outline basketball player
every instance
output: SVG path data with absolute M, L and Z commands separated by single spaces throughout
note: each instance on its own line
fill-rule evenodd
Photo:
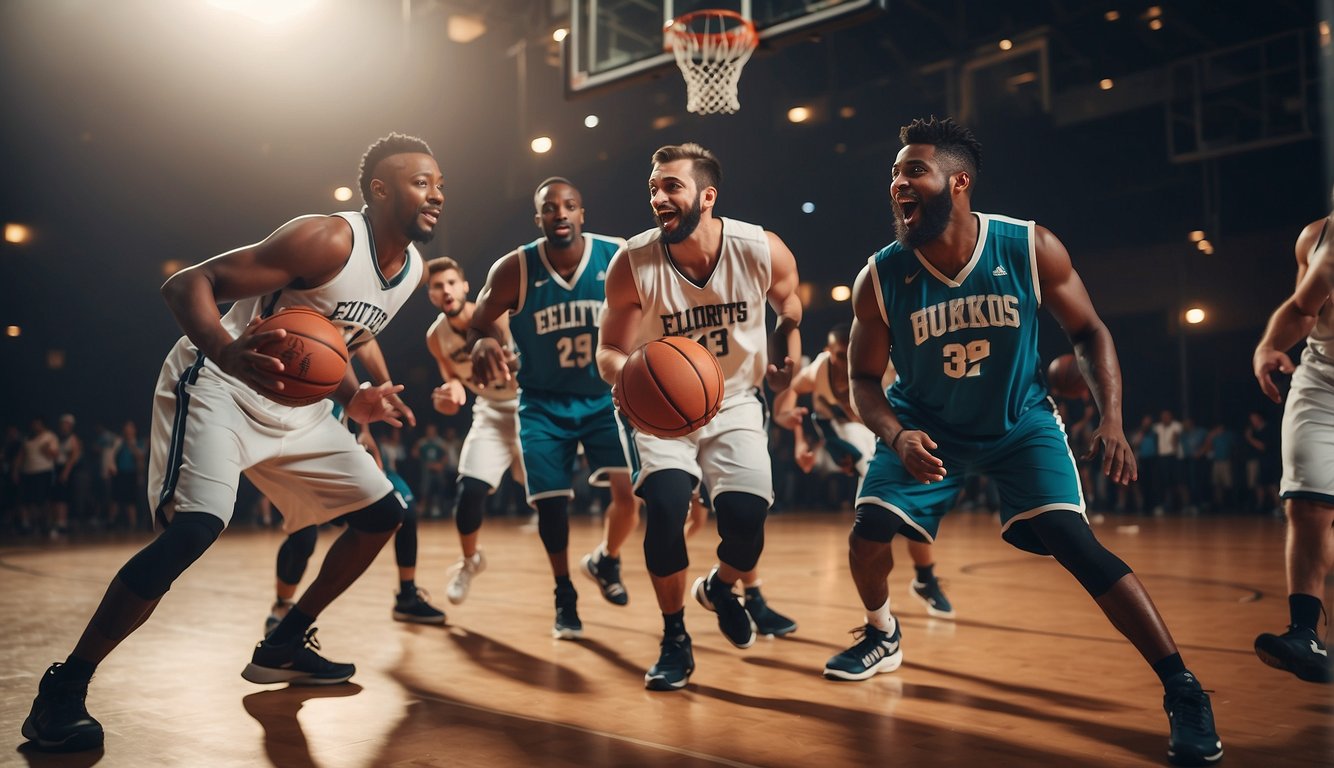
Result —
M 518 442 L 517 415 L 517 382 L 501 380 L 490 386 L 479 386 L 474 380 L 467 335 L 476 304 L 467 300 L 469 286 L 461 266 L 448 256 L 428 261 L 428 298 L 440 312 L 427 331 L 426 344 L 438 366 L 443 383 L 432 392 L 433 408 L 442 414 L 453 415 L 464 405 L 469 389 L 475 394 L 471 424 L 460 451 L 458 472 L 459 480 L 454 512 L 462 553 L 447 585 L 446 596 L 452 604 L 461 604 L 467 598 L 473 578 L 485 570 L 486 562 L 478 543 L 487 497 L 499 488 L 506 472 L 511 470 L 521 482 L 523 469 Z
M 605 297 L 604 286 L 610 261 L 625 248 L 625 240 L 583 232 L 584 210 L 580 191 L 565 178 L 552 177 L 540 183 L 534 193 L 535 221 L 543 236 L 503 256 L 491 269 L 471 320 L 476 342 L 472 352 L 473 370 L 480 383 L 519 382 L 519 426 L 528 502 L 538 510 L 538 530 L 555 578 L 555 637 L 569 640 L 583 635 L 577 608 L 577 593 L 568 575 L 568 505 L 574 495 L 570 473 L 581 444 L 590 469 L 589 485 L 610 486 L 611 500 L 606 511 L 603 543 L 581 560 L 581 570 L 598 584 L 605 599 L 618 606 L 629 602 L 620 574 L 620 547 L 638 524 L 638 503 L 633 494 L 608 386 L 599 378 L 594 359 L 598 341 L 598 320 Z M 508 327 L 524 365 L 514 375 L 504 348 L 502 317 L 508 317 Z
M 41 749 L 95 749 L 103 743 L 103 729 L 84 707 L 88 683 L 98 664 L 146 619 L 177 577 L 210 546 L 230 520 L 241 470 L 283 510 L 296 512 L 287 522 L 289 531 L 340 517 L 348 526 L 331 547 L 320 572 L 292 610 L 256 648 L 242 676 L 253 683 L 343 683 L 355 673 L 354 665 L 329 661 L 316 653 L 314 618 L 364 571 L 398 526 L 404 510 L 388 480 L 347 429 L 328 416 L 333 404 L 327 400 L 304 407 L 283 406 L 257 393 L 261 388 L 280 389 L 281 361 L 259 351 L 286 331 L 256 331 L 257 320 L 290 305 L 316 308 L 342 329 L 352 350 L 382 330 L 421 282 L 422 262 L 413 244 L 430 240 L 443 207 L 442 175 L 425 141 L 393 133 L 371 145 L 361 161 L 360 187 L 367 206 L 362 211 L 297 217 L 258 243 L 233 250 L 176 273 L 162 286 L 163 297 L 185 333 L 165 361 L 155 394 L 149 492 L 162 532 L 119 570 L 70 657 L 48 668 L 22 732 Z M 352 366 L 335 396 L 354 420 L 367 424 L 380 419 L 399 426 L 399 385 L 358 386 Z M 232 304 L 222 317 L 218 304 Z
M 1282 424 L 1283 475 L 1280 489 L 1288 519 L 1286 555 L 1290 619 L 1287 631 L 1280 635 L 1265 633 L 1255 638 L 1254 649 L 1263 662 L 1310 682 L 1330 683 L 1334 677 L 1321 625 L 1327 615 L 1322 599 L 1327 579 L 1334 565 L 1334 384 L 1334 265 L 1330 245 L 1330 216 L 1307 225 L 1297 240 L 1298 282 L 1296 292 L 1275 311 L 1253 356 L 1254 373 L 1264 393 L 1276 402 L 1283 400 L 1271 376 L 1274 371 L 1293 375 Z M 1285 353 L 1305 335 L 1307 344 L 1298 368 Z
M 829 331 L 825 348 L 811 363 L 796 374 L 789 389 L 774 399 L 775 421 L 793 432 L 795 460 L 801 469 L 808 474 L 814 466 L 815 456 L 808 445 L 803 424 L 806 409 L 796 407 L 798 394 L 810 394 L 815 414 L 813 422 L 822 435 L 824 448 L 837 465 L 860 478 L 864 478 L 875 448 L 876 437 L 861 421 L 855 406 L 851 401 L 847 356 L 850 324 L 841 323 Z M 922 602 L 931 616 L 953 620 L 955 612 L 934 573 L 933 548 L 931 544 L 908 539 L 907 549 L 915 567 L 915 576 L 910 586 L 912 594 Z M 885 380 L 893 381 L 893 371 L 890 367 Z
M 634 431 L 629 449 L 637 494 L 646 501 L 647 527 L 644 546 L 647 566 L 665 622 L 660 658 L 645 676 L 646 688 L 666 691 L 684 688 L 694 668 L 691 640 L 683 621 L 688 560 L 683 529 L 694 488 L 703 480 L 710 492 L 719 528 L 718 565 L 694 584 L 693 595 L 706 609 L 716 612 L 722 634 L 738 648 L 750 647 L 756 637 L 756 624 L 732 588 L 742 575 L 756 568 L 764 543 L 764 522 L 774 494 L 760 385 L 766 379 L 775 392 L 786 390 L 801 354 L 798 329 L 803 309 L 796 292 L 799 280 L 794 256 L 778 236 L 755 225 L 714 215 L 721 179 L 721 165 L 712 153 L 695 143 L 658 148 L 647 185 L 657 226 L 632 238 L 608 270 L 607 301 L 596 360 L 603 379 L 614 385 L 630 352 L 650 340 L 675 335 L 697 340 L 717 356 L 725 377 L 723 400 L 716 418 L 693 434 L 667 439 Z M 770 335 L 765 331 L 765 300 L 777 313 L 777 325 Z
M 849 359 L 853 400 L 865 423 L 880 439 L 860 490 L 848 558 L 868 618 L 860 642 L 827 661 L 826 677 L 858 681 L 897 668 L 902 659 L 900 626 L 891 613 L 886 582 L 893 565 L 891 543 L 896 534 L 931 543 L 968 472 L 985 473 L 999 485 L 1003 538 L 1016 548 L 1053 557 L 1073 575 L 1152 667 L 1165 686 L 1164 705 L 1170 721 L 1169 759 L 1183 765 L 1208 765 L 1221 757 L 1222 746 L 1215 731 L 1209 697 L 1186 666 L 1147 592 L 1129 567 L 1097 541 L 1087 523 L 1075 462 L 1039 370 L 1037 309 L 1044 304 L 1069 336 L 1102 418 L 1092 438 L 1103 454 L 1102 471 L 1119 484 L 1135 480 L 1136 465 L 1122 428 L 1120 370 L 1112 338 L 1095 311 L 1063 245 L 1049 231 L 1031 222 L 972 212 L 970 201 L 982 151 L 972 132 L 948 120 L 929 119 L 904 127 L 890 185 L 897 240 L 874 254 L 856 280 Z M 882 376 L 891 359 L 899 376 L 886 391 Z

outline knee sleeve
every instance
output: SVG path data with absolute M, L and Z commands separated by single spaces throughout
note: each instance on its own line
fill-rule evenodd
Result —
M 309 560 L 313 553 L 318 534 L 318 526 L 311 525 L 289 534 L 279 549 L 277 559 L 277 579 L 286 584 L 297 585 L 304 574 Z
M 646 566 L 653 576 L 664 577 L 685 569 L 688 565 L 684 528 L 695 483 L 694 478 L 683 470 L 669 469 L 655 472 L 644 479 L 639 488 L 638 495 L 645 500 L 646 529 L 644 543 Z
M 714 503 L 718 528 L 721 539 L 717 549 L 717 554 L 720 561 L 740 571 L 746 572 L 754 569 L 762 552 L 764 543 L 764 523 L 767 516 L 768 504 L 765 499 L 754 494 L 739 492 L 726 492 L 714 497 Z
M 342 516 L 342 520 L 353 530 L 364 533 L 384 533 L 393 531 L 401 524 L 405 510 L 404 505 L 394 491 L 367 507 Z
M 394 541 L 396 565 L 401 568 L 415 567 L 417 559 L 418 542 L 417 523 L 417 513 L 410 507 L 403 511 L 402 523 L 395 535 Z
M 1099 598 L 1121 579 L 1133 571 L 1099 542 L 1087 524 L 1077 513 L 1068 511 L 1051 511 L 1028 520 L 1032 530 L 1054 558 L 1074 576 L 1092 597 Z
M 568 498 L 561 496 L 538 499 L 534 502 L 538 512 L 538 527 L 541 540 L 548 554 L 558 554 L 566 551 L 568 547 L 569 530 L 568 509 Z
M 119 571 L 118 577 L 128 589 L 143 600 L 152 601 L 161 598 L 169 589 L 174 580 L 204 553 L 220 534 L 225 524 L 221 519 L 208 512 L 176 513 L 167 529 L 130 559 Z
M 457 530 L 462 535 L 467 535 L 475 532 L 481 527 L 487 499 L 491 491 L 491 486 L 475 478 L 465 476 L 461 478 L 454 513 Z
M 862 504 L 857 507 L 855 520 L 852 530 L 853 535 L 866 540 L 881 543 L 889 543 L 904 524 L 903 520 L 889 510 L 881 506 L 873 504 Z

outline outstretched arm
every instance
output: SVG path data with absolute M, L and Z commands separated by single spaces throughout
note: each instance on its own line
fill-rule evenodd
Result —
M 1278 307 L 1270 318 L 1264 334 L 1253 355 L 1253 372 L 1263 392 L 1274 402 L 1281 402 L 1281 394 L 1272 378 L 1273 371 L 1291 375 L 1295 368 L 1286 351 L 1311 332 L 1319 313 L 1334 291 L 1334 257 L 1330 252 L 1328 236 L 1315 248 L 1315 241 L 1307 237 L 1314 224 L 1305 229 L 1298 241 L 1298 250 L 1308 240 L 1307 248 L 1314 250 L 1305 261 L 1298 255 L 1300 280 L 1294 293 Z
M 1042 301 L 1061 326 L 1072 343 L 1081 372 L 1087 382 L 1100 413 L 1099 427 L 1094 431 L 1089 452 L 1083 458 L 1090 458 L 1102 450 L 1104 474 L 1117 483 L 1124 484 L 1137 479 L 1137 469 L 1133 452 L 1124 434 L 1122 418 L 1122 383 L 1118 359 L 1111 334 L 1096 312 L 1082 280 L 1074 269 L 1069 255 L 1063 244 L 1046 228 L 1037 225 L 1035 229 L 1037 268 Z

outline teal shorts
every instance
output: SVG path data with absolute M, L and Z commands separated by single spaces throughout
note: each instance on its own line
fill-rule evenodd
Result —
M 530 503 L 541 498 L 557 496 L 573 497 L 571 477 L 581 444 L 589 466 L 591 485 L 604 486 L 609 485 L 608 472 L 629 472 L 610 394 L 592 397 L 555 395 L 549 393 L 535 394 L 521 390 L 518 414 L 520 446 L 526 475 L 527 498 Z
M 1076 511 L 1084 516 L 1085 504 L 1074 457 L 1069 449 L 1064 428 L 1047 400 L 1022 415 L 1012 431 L 996 440 L 963 442 L 927 432 L 940 447 L 931 452 L 944 462 L 947 477 L 941 482 L 921 483 L 905 469 L 897 454 L 881 441 L 858 490 L 856 506 L 874 505 L 885 509 L 905 522 L 904 534 L 919 541 L 933 542 L 942 518 L 955 505 L 966 478 L 972 474 L 986 475 L 999 489 L 1002 538 L 1016 547 L 1039 554 L 1049 554 L 1027 525 L 1027 520 L 1052 510 Z

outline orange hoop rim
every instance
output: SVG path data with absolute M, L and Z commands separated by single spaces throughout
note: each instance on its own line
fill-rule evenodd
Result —
M 709 40 L 720 40 L 735 41 L 739 39 L 746 39 L 758 45 L 758 35 L 754 22 L 737 12 L 726 9 L 702 9 L 683 14 L 674 18 L 664 27 L 664 49 L 669 50 L 673 48 L 672 41 L 677 37 L 694 40 L 697 44 Z M 721 32 L 694 32 L 689 30 L 690 22 L 702 17 L 715 17 L 739 22 L 739 26 Z M 684 28 L 679 31 L 673 31 L 678 28 Z

